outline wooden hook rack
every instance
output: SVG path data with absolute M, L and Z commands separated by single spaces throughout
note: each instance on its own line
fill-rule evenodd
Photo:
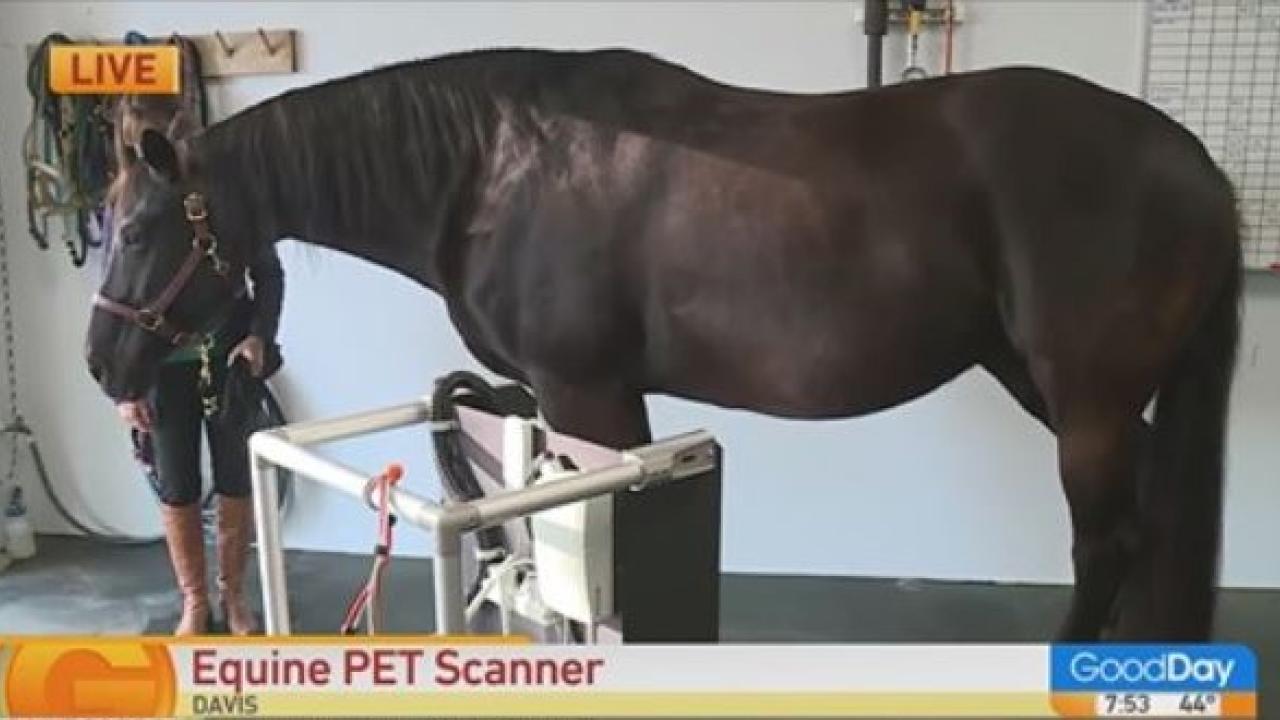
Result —
M 259 28 L 251 31 L 233 32 L 214 31 L 214 33 L 184 36 L 196 44 L 200 54 L 203 76 L 213 78 L 254 74 L 292 73 L 297 71 L 296 30 L 266 30 Z

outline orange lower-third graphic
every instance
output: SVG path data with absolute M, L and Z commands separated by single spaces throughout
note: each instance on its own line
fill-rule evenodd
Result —
M 162 644 L 147 642 L 85 639 L 81 640 L 42 640 L 20 641 L 12 650 L 4 680 L 4 694 L 8 715 L 31 717 L 156 717 L 174 715 L 176 695 L 175 673 L 169 654 Z

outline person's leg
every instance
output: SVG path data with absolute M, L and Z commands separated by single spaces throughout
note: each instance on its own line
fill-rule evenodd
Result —
M 201 479 L 200 468 L 200 442 L 201 408 L 196 386 L 195 368 L 190 364 L 162 365 L 156 385 L 149 396 L 156 415 L 151 431 L 162 519 L 174 574 L 182 597 L 181 615 L 175 635 L 204 634 L 208 629 L 210 607 L 207 590 L 206 567 L 200 504 Z
M 235 635 L 247 635 L 257 630 L 257 622 L 244 595 L 244 579 L 253 527 L 249 457 L 247 443 L 247 429 L 212 420 L 208 424 L 208 435 L 213 466 L 214 488 L 218 496 L 217 507 L 218 590 L 228 631 Z M 225 379 L 224 362 L 220 362 L 216 378 L 217 387 L 222 387 Z

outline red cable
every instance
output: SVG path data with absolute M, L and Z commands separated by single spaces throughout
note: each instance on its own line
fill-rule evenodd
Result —
M 392 486 L 398 482 L 404 472 L 399 465 L 391 465 L 385 472 L 373 480 L 378 486 L 379 493 L 378 510 L 378 547 L 375 555 L 373 569 L 369 578 L 349 604 L 339 631 L 343 634 L 350 634 L 358 622 L 361 614 L 372 603 L 376 603 L 385 569 L 389 563 L 393 542 L 393 525 L 390 510 L 390 491 Z
M 338 631 L 342 634 L 350 634 L 358 620 L 359 615 L 362 610 L 367 599 L 368 587 L 366 583 L 360 590 L 352 601 L 348 606 L 344 619 Z

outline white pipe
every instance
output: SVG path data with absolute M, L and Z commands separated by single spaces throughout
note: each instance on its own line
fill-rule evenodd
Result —
M 693 431 L 627 452 L 619 464 L 580 473 L 565 479 L 541 483 L 516 491 L 488 495 L 460 506 L 474 509 L 477 524 L 465 529 L 475 529 L 496 525 L 518 517 L 523 517 L 545 510 L 635 487 L 643 487 L 654 481 L 670 481 L 698 475 L 710 468 L 715 463 L 714 440 L 706 431 Z
M 277 504 L 278 492 L 278 471 L 275 465 L 264 459 L 254 455 L 251 463 L 252 493 L 258 550 L 260 580 L 263 596 L 264 630 L 267 635 L 290 635 L 290 624 L 286 576 L 283 563 L 283 549 L 279 508 Z
M 496 525 L 514 518 L 526 516 L 537 512 L 625 489 L 639 482 L 645 475 L 644 466 L 638 461 L 626 461 L 620 464 L 580 474 L 562 480 L 540 483 L 518 491 L 486 496 L 466 503 L 475 511 L 479 528 Z
M 325 458 L 282 437 L 274 430 L 256 432 L 250 439 L 250 448 L 255 458 L 261 458 L 274 464 L 363 500 L 370 476 L 332 460 Z M 451 513 L 436 503 L 399 488 L 392 488 L 390 497 L 392 510 L 399 516 L 416 525 L 435 529 L 446 523 L 459 524 L 464 522 L 464 518 L 447 518 Z
M 333 418 L 301 422 L 275 428 L 273 432 L 297 445 L 307 445 L 344 439 L 355 436 L 418 424 L 429 420 L 430 402 L 425 398 L 415 402 Z
M 466 614 L 461 559 L 461 539 L 459 530 L 449 527 L 438 528 L 435 534 L 435 552 L 432 565 L 436 619 L 436 634 L 460 634 L 466 632 Z

